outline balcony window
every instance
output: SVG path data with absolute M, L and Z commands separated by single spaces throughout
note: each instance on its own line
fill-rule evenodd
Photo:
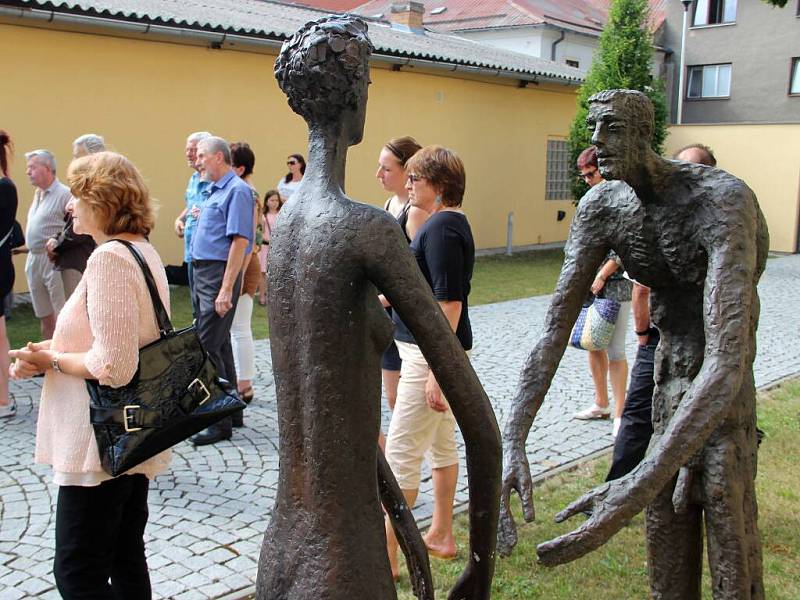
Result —
M 725 98 L 730 96 L 731 72 L 731 64 L 720 64 L 718 65 L 702 65 L 689 67 L 687 98 Z
M 800 56 L 792 58 L 790 78 L 790 84 L 789 93 L 793 95 L 800 95 Z
M 736 19 L 737 0 L 697 0 L 693 18 L 692 26 L 700 26 L 729 23 L 734 23 Z

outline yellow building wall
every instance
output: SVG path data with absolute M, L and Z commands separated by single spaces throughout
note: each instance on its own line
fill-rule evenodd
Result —
M 686 145 L 699 142 L 711 147 L 717 159 L 717 166 L 740 178 L 755 192 L 769 228 L 770 236 L 770 249 L 779 252 L 796 252 L 798 241 L 798 217 L 800 213 L 800 124 L 736 124 L 732 125 L 683 125 L 670 127 L 666 148 L 667 156 L 672 156 L 674 152 Z
M 0 40 L 12 51 L 3 74 L 3 92 L 0 96 L 0 126 L 10 131 L 17 151 L 10 171 L 20 193 L 18 219 L 24 226 L 33 191 L 25 175 L 24 152 L 43 147 L 55 152 L 62 180 L 71 155 L 71 140 L 89 131 L 103 135 L 111 148 L 129 157 L 141 170 L 160 205 L 159 220 L 152 239 L 166 263 L 181 263 L 182 243 L 171 231 L 175 216 L 182 210 L 185 184 L 190 174 L 182 152 L 187 133 L 206 129 L 231 141 L 248 140 L 257 155 L 254 182 L 263 195 L 286 171 L 286 155 L 297 152 L 306 155 L 307 127 L 289 108 L 273 77 L 274 54 L 209 49 L 204 47 L 0 24 Z M 463 79 L 422 72 L 392 71 L 378 63 L 373 66 L 364 141 L 348 153 L 347 192 L 352 198 L 380 206 L 387 198 L 374 176 L 379 149 L 391 136 L 413 135 L 423 144 L 441 144 L 454 150 L 463 158 L 468 176 L 464 209 L 471 222 L 478 249 L 505 246 L 507 214 L 514 211 L 514 246 L 564 241 L 573 211 L 571 202 L 544 200 L 547 138 L 565 139 L 575 107 L 574 89 L 546 84 L 517 89 L 513 80 Z M 26 289 L 21 261 L 17 261 L 17 290 Z M 557 211 L 566 210 L 567 217 L 558 223 Z

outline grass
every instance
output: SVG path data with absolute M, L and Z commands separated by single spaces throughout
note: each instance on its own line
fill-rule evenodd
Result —
M 480 257 L 476 259 L 470 301 L 471 306 L 552 293 L 563 261 L 563 252 L 559 250 L 543 250 L 518 253 L 510 257 L 504 255 Z M 8 336 L 12 348 L 20 347 L 29 341 L 40 340 L 39 325 L 29 304 L 15 308 L 7 325 Z M 187 286 L 172 286 L 170 290 L 171 296 L 172 319 L 174 327 L 184 327 L 191 323 L 191 305 Z M 265 309 L 256 303 L 253 311 L 252 326 L 255 339 L 268 338 L 269 330 Z
M 647 576 L 643 516 L 639 515 L 607 544 L 591 554 L 572 563 L 551 569 L 536 565 L 535 545 L 565 533 L 580 525 L 582 516 L 562 524 L 555 524 L 551 518 L 567 504 L 602 481 L 608 469 L 608 459 L 600 459 L 582 465 L 577 469 L 549 480 L 535 488 L 537 521 L 519 528 L 520 542 L 510 558 L 498 560 L 493 587 L 492 599 L 594 600 L 600 598 L 641 599 L 650 597 Z M 768 433 L 760 449 L 757 488 L 759 507 L 759 525 L 763 542 L 766 597 L 778 600 L 795 600 L 800 597 L 800 524 L 797 516 L 800 511 L 800 494 L 797 483 L 800 479 L 800 467 L 796 458 L 800 453 L 800 380 L 795 380 L 759 397 L 759 426 Z M 455 532 L 461 553 L 455 561 L 447 563 L 433 559 L 431 564 L 437 598 L 444 598 L 464 567 L 468 533 L 466 516 L 456 518 Z M 408 578 L 403 566 L 399 592 L 399 600 L 413 600 Z M 703 584 L 703 598 L 710 598 L 710 582 L 706 566 Z M 515 511 L 518 524 L 521 520 L 518 502 L 515 497 Z

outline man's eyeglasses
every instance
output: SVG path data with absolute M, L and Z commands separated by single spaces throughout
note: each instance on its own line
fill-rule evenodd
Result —
M 408 174 L 408 179 L 413 183 L 419 182 L 420 180 L 425 179 L 423 176 L 421 176 L 411 173 L 412 174 Z
M 583 173 L 580 174 L 580 177 L 586 181 L 588 181 L 594 179 L 599 170 L 595 169 L 594 170 Z

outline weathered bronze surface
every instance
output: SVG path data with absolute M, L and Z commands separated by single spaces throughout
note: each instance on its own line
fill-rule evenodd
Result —
M 666 600 L 699 600 L 704 520 L 714 599 L 763 599 L 761 550 L 754 485 L 756 462 L 755 391 L 753 369 L 759 302 L 756 285 L 765 267 L 769 243 L 766 225 L 753 192 L 740 180 L 717 168 L 663 159 L 649 149 L 653 120 L 652 106 L 643 94 L 628 90 L 608 90 L 592 96 L 587 121 L 597 147 L 600 172 L 608 181 L 592 188 L 580 202 L 570 231 L 564 263 L 540 339 L 525 364 L 504 436 L 505 464 L 501 511 L 500 552 L 507 555 L 516 543 L 516 527 L 507 506 L 513 489 L 522 497 L 525 520 L 532 520 L 534 515 L 525 440 L 566 347 L 571 328 L 602 259 L 610 248 L 617 252 L 631 277 L 651 288 L 651 318 L 662 334 L 656 357 L 656 389 L 653 400 L 654 437 L 648 457 L 627 476 L 594 488 L 555 517 L 559 522 L 588 509 L 592 514 L 579 529 L 537 547 L 540 562 L 549 566 L 571 561 L 601 546 L 646 507 L 649 576 L 653 597 Z
M 380 289 L 410 328 L 451 405 L 466 442 L 470 493 L 470 545 L 468 565 L 451 593 L 452 598 L 489 599 L 494 565 L 501 471 L 500 435 L 492 409 L 479 381 L 418 268 L 397 222 L 385 211 L 350 200 L 343 192 L 347 148 L 362 139 L 369 78 L 368 58 L 372 48 L 364 21 L 344 15 L 307 24 L 285 43 L 274 70 L 293 110 L 304 117 L 309 127 L 309 161 L 303 182 L 282 210 L 271 241 L 268 301 L 271 329 L 271 348 L 278 400 L 280 472 L 276 502 L 262 548 L 257 584 L 258 599 L 395 599 L 396 595 L 389 565 L 379 495 L 377 441 L 380 419 L 380 356 L 392 337 L 392 325 L 376 297 Z M 382 480 L 397 489 L 383 462 Z M 382 484 L 382 494 L 392 491 Z

